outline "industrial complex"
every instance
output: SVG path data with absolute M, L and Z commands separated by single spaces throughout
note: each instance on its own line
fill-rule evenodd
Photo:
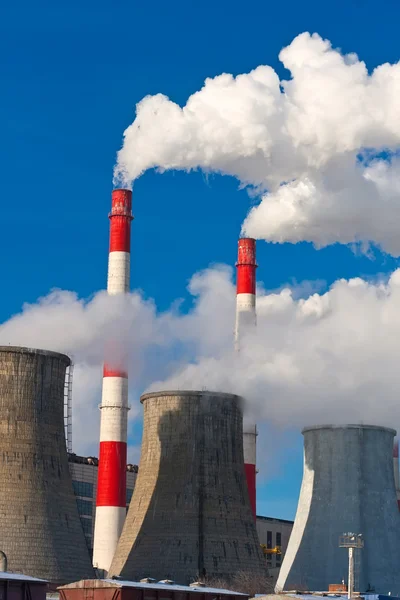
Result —
M 204 597 L 204 600 L 247 597 L 251 592 L 267 593 L 296 591 L 340 594 L 389 594 L 400 597 L 400 499 L 398 443 L 395 430 L 366 424 L 326 425 L 304 428 L 304 473 L 295 522 L 256 515 L 256 462 L 257 424 L 243 409 L 247 399 L 228 393 L 202 390 L 173 390 L 144 394 L 141 399 L 144 418 L 140 465 L 127 464 L 128 356 L 118 339 L 108 339 L 104 360 L 98 457 L 82 457 L 73 453 L 65 420 L 71 418 L 71 362 L 68 356 L 46 350 L 6 346 L 0 347 L 0 549 L 10 577 L 6 586 L 15 584 L 17 572 L 39 598 L 44 580 L 59 588 L 62 600 L 79 600 L 123 596 L 133 600 Z M 110 295 L 125 294 L 130 290 L 130 235 L 132 216 L 132 191 L 119 188 L 112 193 L 107 291 Z M 256 327 L 256 242 L 243 237 L 238 242 L 236 319 L 233 343 L 239 356 L 248 330 Z M 233 586 L 240 576 L 247 586 L 244 596 Z

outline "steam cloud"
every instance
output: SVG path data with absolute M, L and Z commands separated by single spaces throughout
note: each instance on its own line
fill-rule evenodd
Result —
M 194 275 L 188 288 L 197 301 L 187 314 L 176 308 L 160 314 L 154 302 L 136 293 L 114 298 L 101 291 L 88 302 L 67 291 L 54 291 L 0 326 L 0 343 L 39 347 L 68 353 L 74 358 L 74 451 L 97 453 L 101 372 L 107 340 L 117 337 L 130 359 L 132 422 L 139 411 L 138 395 L 148 389 L 206 389 L 243 394 L 254 417 L 282 428 L 325 422 L 350 423 L 400 424 L 400 370 L 398 366 L 398 341 L 400 337 L 400 270 L 395 271 L 387 281 L 339 280 L 325 293 L 308 293 L 301 299 L 288 287 L 276 294 L 260 290 L 257 299 L 258 327 L 242 339 L 240 357 L 232 350 L 235 296 L 231 269 L 221 266 Z M 400 65 L 382 64 L 370 74 L 355 54 L 343 55 L 318 35 L 301 34 L 279 55 L 291 78 L 283 82 L 269 65 L 236 77 L 226 74 L 205 81 L 204 88 L 190 97 L 183 109 L 161 94 L 144 98 L 138 105 L 135 121 L 127 128 L 115 173 L 116 182 L 127 186 L 148 169 L 195 169 L 231 175 L 260 196 L 260 203 L 250 211 L 243 225 L 244 234 L 274 242 L 307 240 L 320 247 L 335 243 L 362 243 L 365 249 L 371 241 L 395 256 L 400 256 L 400 109 Z
M 35 304 L 25 306 L 22 312 L 0 326 L 0 343 L 41 347 L 72 354 L 76 365 L 74 376 L 74 447 L 76 452 L 97 453 L 99 424 L 98 419 L 104 343 L 109 337 L 110 330 L 119 331 L 130 357 L 132 418 L 140 414 L 139 395 L 146 389 L 205 389 L 243 394 L 249 409 L 257 419 L 267 421 L 276 429 L 328 422 L 338 423 L 361 422 L 395 426 L 400 423 L 400 371 L 398 367 L 398 341 L 400 337 L 400 270 L 396 270 L 387 281 L 369 282 L 361 279 L 337 280 L 326 293 L 307 292 L 303 298 L 297 298 L 297 291 L 286 287 L 278 293 L 267 293 L 260 288 L 258 296 L 258 327 L 243 340 L 239 359 L 232 349 L 235 297 L 231 268 L 220 266 L 194 275 L 188 288 L 195 299 L 194 307 L 186 314 L 175 308 L 160 314 L 153 302 L 133 293 L 124 298 L 110 297 L 102 291 L 86 303 L 71 292 L 55 291 Z
M 343 55 L 317 34 L 302 33 L 280 52 L 279 58 L 291 75 L 289 81 L 282 81 L 270 66 L 260 66 L 249 73 L 234 77 L 226 73 L 207 81 L 201 90 L 193 94 L 182 108 L 161 94 L 144 98 L 137 106 L 135 121 L 126 129 L 115 172 L 115 181 L 127 186 L 148 169 L 198 169 L 231 175 L 261 195 L 260 203 L 250 211 L 243 225 L 243 234 L 274 242 L 309 241 L 320 247 L 335 243 L 360 243 L 364 249 L 372 242 L 394 256 L 400 256 L 400 159 L 398 155 L 400 142 L 400 112 L 398 108 L 400 93 L 400 64 L 383 64 L 369 74 L 366 65 L 354 54 Z

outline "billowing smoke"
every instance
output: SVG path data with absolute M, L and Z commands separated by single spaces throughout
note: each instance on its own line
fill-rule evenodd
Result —
M 71 292 L 54 292 L 33 305 L 25 306 L 22 312 L 0 326 L 0 343 L 42 347 L 71 354 L 75 360 L 74 387 L 74 447 L 77 452 L 97 452 L 99 427 L 98 420 L 104 341 L 108 339 L 110 330 L 123 332 L 122 339 L 129 349 L 130 361 L 132 418 L 140 414 L 139 395 L 148 389 L 203 389 L 234 392 L 245 396 L 249 411 L 260 421 L 268 422 L 275 429 L 298 428 L 306 424 L 359 422 L 397 426 L 400 422 L 400 370 L 398 366 L 398 341 L 400 337 L 400 270 L 395 271 L 387 280 L 370 282 L 360 279 L 338 280 L 325 293 L 304 292 L 308 286 L 301 287 L 302 298 L 297 291 L 287 287 L 276 293 L 267 293 L 260 288 L 258 299 L 258 327 L 242 339 L 240 357 L 233 350 L 233 329 L 235 306 L 235 291 L 230 267 L 220 266 L 194 275 L 188 289 L 196 301 L 188 313 L 176 308 L 164 312 L 158 312 L 155 303 L 133 293 L 124 298 L 113 298 L 102 292 L 86 303 Z
M 302 33 L 280 52 L 279 58 L 291 75 L 290 79 L 282 81 L 270 66 L 260 66 L 249 73 L 234 77 L 226 73 L 206 81 L 203 88 L 191 96 L 182 108 L 162 94 L 146 97 L 137 105 L 136 118 L 125 132 L 123 146 L 119 153 L 115 176 L 117 182 L 128 186 L 147 169 L 198 169 L 231 175 L 260 196 L 260 202 L 249 213 L 243 224 L 243 234 L 274 242 L 309 241 L 320 247 L 335 243 L 360 243 L 364 249 L 372 242 L 391 254 L 400 256 L 400 160 L 398 156 L 400 141 L 400 112 L 398 108 L 400 93 L 400 64 L 383 64 L 369 74 L 366 65 L 354 54 L 344 55 L 316 34 Z

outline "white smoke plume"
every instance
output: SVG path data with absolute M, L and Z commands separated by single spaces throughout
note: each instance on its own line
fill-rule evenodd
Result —
M 360 243 L 365 250 L 371 242 L 394 256 L 400 256 L 400 238 L 398 234 L 400 222 L 400 163 L 397 155 L 400 147 L 400 112 L 397 104 L 400 93 L 400 64 L 382 64 L 371 73 L 355 53 L 344 55 L 316 34 L 302 33 L 280 52 L 279 58 L 292 77 L 282 81 L 271 67 L 263 65 L 236 77 L 226 73 L 205 81 L 204 88 L 190 96 L 183 108 L 161 94 L 144 98 L 136 107 L 136 118 L 126 131 L 115 172 L 115 181 L 127 186 L 148 169 L 194 169 L 231 175 L 260 195 L 260 203 L 251 210 L 243 225 L 243 234 L 274 242 L 309 241 L 320 247 L 335 243 Z
M 101 292 L 88 301 L 81 300 L 74 293 L 57 291 L 29 306 L 0 326 L 0 344 L 24 345 L 61 351 L 73 355 L 75 363 L 73 408 L 75 417 L 73 427 L 75 452 L 97 453 L 99 426 L 98 422 L 104 341 L 108 339 L 110 329 L 124 332 L 121 338 L 127 346 L 130 358 L 132 419 L 140 415 L 139 395 L 146 390 L 175 389 L 203 389 L 238 393 L 246 398 L 248 408 L 260 423 L 265 422 L 276 431 L 329 422 L 338 423 L 359 422 L 395 426 L 400 425 L 400 370 L 398 366 L 398 341 L 400 337 L 400 270 L 396 270 L 387 280 L 371 282 L 360 279 L 338 280 L 324 293 L 310 293 L 301 299 L 288 286 L 277 293 L 260 292 L 258 296 L 258 327 L 243 341 L 239 356 L 233 350 L 233 329 L 235 306 L 235 291 L 232 281 L 232 270 L 224 265 L 194 275 L 188 287 L 195 299 L 193 307 L 187 314 L 176 308 L 160 313 L 153 302 L 133 293 L 124 298 L 112 298 Z

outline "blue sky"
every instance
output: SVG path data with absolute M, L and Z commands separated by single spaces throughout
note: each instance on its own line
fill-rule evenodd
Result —
M 341 0 L 328 4 L 318 1 L 269 3 L 258 1 L 147 2 L 30 2 L 26 1 L 3 4 L 0 21 L 1 78 L 0 111 L 2 126 L 1 160 L 2 234 L 0 240 L 4 291 L 0 303 L 1 322 L 20 310 L 23 302 L 32 302 L 54 287 L 75 290 L 84 298 L 105 286 L 107 260 L 108 218 L 113 167 L 125 127 L 133 120 L 135 104 L 145 95 L 162 92 L 181 105 L 209 77 L 226 71 L 237 75 L 263 63 L 272 65 L 282 77 L 286 75 L 276 56 L 301 31 L 317 32 L 345 52 L 356 51 L 371 69 L 380 63 L 398 61 L 398 28 L 400 4 L 395 0 L 379 4 L 370 0 Z M 213 262 L 234 263 L 239 228 L 252 201 L 233 178 L 177 173 L 157 174 L 149 171 L 135 185 L 133 201 L 135 217 L 132 242 L 132 286 L 141 288 L 164 310 L 176 297 L 184 297 L 189 276 Z M 276 245 L 258 242 L 258 276 L 269 290 L 291 281 L 324 280 L 329 284 L 337 278 L 390 272 L 399 262 L 377 252 L 374 260 L 355 255 L 346 247 L 334 246 L 318 251 L 308 244 Z M 285 518 L 293 518 L 301 476 L 301 437 L 294 434 L 293 443 L 281 451 L 282 463 L 259 486 L 259 513 Z

